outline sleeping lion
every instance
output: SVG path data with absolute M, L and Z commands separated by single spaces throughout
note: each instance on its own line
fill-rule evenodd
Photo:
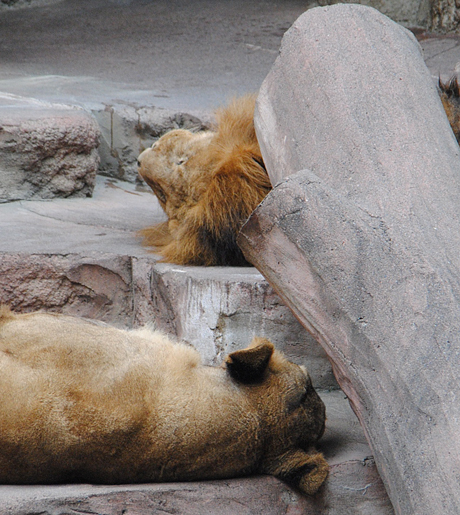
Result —
M 161 254 L 163 261 L 181 264 L 210 266 L 215 265 L 241 266 L 248 265 L 235 241 L 238 232 L 257 205 L 261 202 L 271 189 L 270 181 L 265 169 L 253 122 L 255 96 L 245 96 L 232 102 L 228 107 L 218 110 L 216 114 L 217 126 L 212 130 L 195 133 L 180 129 L 168 132 L 138 157 L 140 175 L 153 190 L 168 218 L 166 222 L 141 230 L 144 245 L 152 247 Z
M 185 130 L 174 130 L 164 135 L 151 147 L 142 152 L 138 159 L 140 175 L 153 190 L 168 218 L 166 222 L 142 230 L 143 244 L 152 248 L 161 255 L 163 261 L 185 265 L 224 265 L 235 266 L 248 265 L 236 242 L 237 234 L 246 220 L 271 189 L 270 182 L 256 137 L 253 119 L 255 104 L 255 96 L 246 96 L 235 100 L 228 106 L 219 110 L 216 116 L 217 123 L 213 130 L 195 133 Z M 460 97 L 458 81 L 455 77 L 446 83 L 439 81 L 440 94 L 443 105 L 456 138 L 460 142 Z
M 305 369 L 290 362 L 265 338 L 255 338 L 248 348 L 232 352 L 221 367 L 203 366 L 197 351 L 192 347 L 171 341 L 163 334 L 146 328 L 128 331 L 74 317 L 45 313 L 15 314 L 5 307 L 0 308 L 0 484 L 44 484 L 74 481 L 112 484 L 228 478 L 256 473 L 269 474 L 284 480 L 308 494 L 314 494 L 327 478 L 328 466 L 322 455 L 313 447 L 325 430 L 325 408 Z

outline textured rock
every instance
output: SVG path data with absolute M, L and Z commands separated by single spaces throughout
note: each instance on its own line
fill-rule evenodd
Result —
M 427 0 L 340 0 L 318 0 L 313 4 L 323 6 L 340 3 L 350 3 L 366 5 L 378 9 L 381 13 L 402 24 L 408 27 L 423 27 L 428 28 L 431 19 L 430 4 Z
M 158 327 L 171 333 L 199 348 L 206 362 L 212 364 L 219 364 L 227 353 L 245 346 L 254 336 L 261 335 L 270 339 L 294 361 L 300 364 L 306 364 L 316 387 L 323 388 L 335 387 L 335 383 L 330 366 L 322 349 L 302 327 L 259 272 L 252 268 L 224 267 L 183 267 L 166 264 L 157 264 L 151 268 L 150 277 L 153 318 Z
M 6 303 L 17 311 L 26 312 L 40 310 L 59 312 L 101 320 L 122 327 L 129 327 L 132 323 L 133 314 L 132 310 L 133 300 L 130 257 L 101 254 L 94 256 L 84 256 L 76 254 L 64 255 L 18 254 L 2 253 L 0 263 L 0 303 Z
M 261 275 L 254 268 L 222 267 L 209 268 L 180 266 L 156 263 L 156 256 L 141 247 L 135 231 L 155 220 L 160 220 L 163 215 L 156 199 L 151 193 L 139 191 L 135 186 L 99 177 L 98 186 L 92 199 L 57 199 L 52 202 L 19 202 L 0 205 L 0 302 L 6 302 L 19 311 L 42 309 L 99 319 L 123 327 L 139 326 L 153 321 L 158 328 L 187 341 L 199 349 L 207 363 L 219 363 L 225 354 L 237 348 L 244 348 L 255 334 L 273 339 L 295 362 L 307 364 L 317 387 L 337 387 L 331 368 L 324 352 L 303 328 Z
M 446 33 L 453 32 L 460 33 L 460 26 L 459 5 L 458 0 L 432 0 L 430 13 L 431 15 L 431 22 L 429 28 L 435 32 Z
M 460 150 L 451 131 L 418 46 L 412 35 L 374 10 L 361 6 L 342 5 L 311 10 L 301 17 L 285 35 L 280 56 L 261 89 L 256 120 L 259 139 L 272 182 L 288 177 L 266 198 L 243 229 L 239 242 L 243 250 L 327 351 L 334 364 L 336 376 L 363 425 L 396 512 L 406 514 L 459 513 L 460 438 L 456 425 L 460 412 L 456 396 L 460 366 L 460 286 L 458 280 L 460 272 Z
M 226 354 L 247 345 L 253 336 L 267 336 L 295 362 L 307 365 L 317 388 L 336 387 L 331 368 L 324 352 L 303 328 L 269 285 L 257 271 L 245 268 L 205 269 L 156 264 L 154 259 L 100 253 L 87 255 L 77 254 L 52 254 L 0 253 L 0 302 L 7 303 L 15 310 L 25 312 L 41 309 L 97 319 L 127 328 L 153 322 L 156 327 L 193 345 L 200 351 L 206 364 L 219 364 Z
M 93 117 L 82 109 L 63 105 L 51 104 L 0 93 L 0 202 L 24 199 L 48 199 L 56 197 L 85 196 L 91 195 L 93 189 L 99 161 L 97 150 L 99 135 L 99 129 Z

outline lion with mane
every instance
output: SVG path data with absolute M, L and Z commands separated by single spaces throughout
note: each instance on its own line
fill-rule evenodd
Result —
M 184 265 L 220 265 L 235 266 L 248 265 L 236 242 L 237 234 L 252 212 L 270 191 L 272 186 L 266 171 L 254 128 L 255 95 L 249 95 L 232 101 L 227 107 L 219 109 L 216 114 L 216 123 L 212 130 L 194 133 L 188 130 L 177 129 L 167 133 L 138 157 L 140 175 L 153 190 L 168 218 L 165 222 L 142 230 L 143 244 L 160 253 L 163 261 Z M 460 142 L 460 94 L 458 81 L 456 77 L 445 83 L 439 80 L 439 93 L 449 121 L 458 142 Z
M 236 242 L 238 231 L 253 211 L 271 189 L 271 183 L 265 169 L 253 122 L 255 95 L 249 95 L 232 101 L 228 107 L 218 110 L 216 114 L 216 126 L 211 130 L 194 133 L 188 130 L 179 129 L 168 132 L 150 147 L 139 155 L 139 174 L 153 190 L 168 218 L 164 223 L 141 230 L 144 245 L 152 247 L 161 254 L 163 261 L 181 264 L 210 266 L 215 265 L 240 266 L 248 265 Z

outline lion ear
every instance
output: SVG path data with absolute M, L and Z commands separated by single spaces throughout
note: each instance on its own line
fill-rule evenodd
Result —
M 226 359 L 226 363 L 227 369 L 232 378 L 243 383 L 252 383 L 260 381 L 262 379 L 274 350 L 274 345 L 268 340 L 261 338 L 254 338 L 253 342 L 248 348 L 234 352 L 228 355 Z

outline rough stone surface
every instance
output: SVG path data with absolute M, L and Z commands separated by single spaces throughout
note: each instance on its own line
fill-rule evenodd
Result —
M 342 5 L 312 10 L 301 17 L 284 37 L 280 56 L 261 89 L 255 122 L 272 183 L 282 181 L 256 211 L 244 229 L 239 242 L 249 259 L 258 267 L 307 328 L 317 337 L 333 361 L 336 376 L 362 423 L 397 514 L 459 513 L 460 440 L 455 421 L 460 417 L 456 395 L 460 365 L 460 289 L 458 279 L 460 268 L 460 153 L 414 36 L 374 10 L 363 6 Z
M 321 6 L 325 6 L 340 3 L 350 3 L 366 5 L 377 9 L 383 14 L 389 17 L 395 21 L 409 27 L 420 27 L 429 28 L 431 21 L 430 0 L 319 0 L 311 3 Z
M 329 5 L 339 3 L 356 3 L 370 6 L 378 9 L 384 14 L 396 21 L 410 27 L 421 27 L 437 29 L 444 32 L 455 29 L 458 25 L 458 20 L 455 13 L 456 5 L 455 0 L 353 0 L 307 0 L 304 4 L 304 10 L 310 7 Z M 51 5 L 61 2 L 63 0 L 0 0 L 0 10 L 15 9 L 20 9 L 28 7 L 37 7 Z M 113 3 L 112 7 L 124 6 L 131 11 L 135 11 L 136 7 L 131 4 L 140 3 L 133 0 L 110 0 L 109 5 Z M 451 24 L 457 20 L 457 24 Z M 440 15 L 441 19 L 437 19 Z
M 121 327 L 131 327 L 153 322 L 157 327 L 190 343 L 200 350 L 206 363 L 220 363 L 224 355 L 238 348 L 245 348 L 253 336 L 267 336 L 295 361 L 308 365 L 316 386 L 325 388 L 337 386 L 329 363 L 324 352 L 303 328 L 256 269 L 243 267 L 186 267 L 156 262 L 157 257 L 141 247 L 135 232 L 145 225 L 164 217 L 155 196 L 128 184 L 100 177 L 93 199 L 56 200 L 52 202 L 20 202 L 0 206 L 0 302 L 6 302 L 18 311 L 48 310 L 103 320 Z
M 125 328 L 152 323 L 158 328 L 195 346 L 208 364 L 220 364 L 227 353 L 247 346 L 253 336 L 267 336 L 294 361 L 307 366 L 316 386 L 322 388 L 337 387 L 331 369 L 324 352 L 298 322 L 257 270 L 235 268 L 204 270 L 197 267 L 182 267 L 156 263 L 153 259 L 102 253 L 76 254 L 0 253 L 0 301 L 21 312 L 41 309 L 97 319 Z
M 460 5 L 458 0 L 432 0 L 430 13 L 431 15 L 429 29 L 435 32 L 446 33 L 454 32 L 459 33 L 460 31 L 460 16 L 459 9 Z
M 60 312 L 109 322 L 120 327 L 130 327 L 133 322 L 132 262 L 129 256 L 117 256 L 100 253 L 96 256 L 73 254 L 64 255 L 40 254 L 22 254 L 2 253 L 0 264 L 0 302 L 10 305 L 13 309 L 23 312 L 42 310 Z
M 97 149 L 99 137 L 99 129 L 93 117 L 84 110 L 74 107 L 52 104 L 0 93 L 0 202 L 25 199 L 47 199 L 55 197 L 87 196 L 92 193 L 99 160 Z
M 282 303 L 271 287 L 254 268 L 222 268 L 182 267 L 165 264 L 156 264 L 151 270 L 150 278 L 152 305 L 156 322 L 159 327 L 200 348 L 207 363 L 220 364 L 227 353 L 246 346 L 253 336 L 261 335 L 271 339 L 276 346 L 297 363 L 307 365 L 316 386 L 320 388 L 334 387 L 335 383 L 329 363 L 325 358 L 323 351 L 292 315 L 291 311 Z M 202 342 L 208 342 L 205 348 Z

